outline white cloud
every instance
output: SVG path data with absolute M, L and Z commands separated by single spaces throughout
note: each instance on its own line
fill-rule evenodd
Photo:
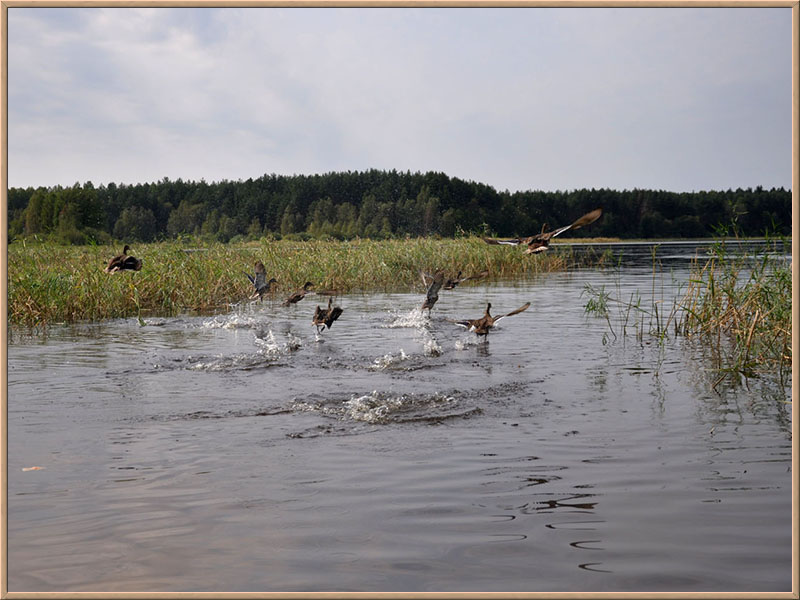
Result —
M 509 189 L 570 189 L 588 187 L 693 189 L 764 185 L 790 185 L 790 9 L 189 9 L 71 9 L 9 9 L 9 185 L 32 185 L 152 181 L 163 177 L 212 180 L 256 177 L 264 173 L 305 173 L 370 168 L 435 170 Z

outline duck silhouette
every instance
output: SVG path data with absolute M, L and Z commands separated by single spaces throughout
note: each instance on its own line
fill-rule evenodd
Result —
M 254 268 L 254 277 L 246 273 L 246 275 L 254 287 L 254 291 L 250 298 L 251 300 L 257 297 L 262 301 L 264 296 L 271 291 L 272 285 L 278 281 L 274 278 L 271 278 L 268 282 L 266 279 L 266 269 L 261 261 L 256 261 Z
M 329 330 L 333 323 L 340 317 L 343 312 L 342 308 L 338 306 L 332 306 L 333 298 L 329 297 L 327 309 L 324 309 L 319 306 L 317 306 L 311 323 L 317 327 L 317 332 L 321 333 L 326 326 Z
M 530 307 L 530 301 L 519 308 L 503 315 L 495 316 L 490 315 L 491 303 L 487 303 L 485 313 L 482 317 L 477 319 L 457 320 L 447 319 L 451 322 L 464 327 L 480 336 L 486 337 L 495 324 L 504 318 L 515 315 L 524 311 Z
M 430 311 L 438 300 L 438 294 L 444 282 L 444 270 L 438 270 L 432 275 L 421 272 L 423 282 L 427 287 L 426 296 L 421 309 L 428 309 L 430 315 Z M 427 283 L 429 279 L 431 283 Z
M 310 288 L 314 286 L 313 282 L 306 281 L 302 288 L 297 291 L 290 296 L 284 301 L 283 305 L 286 306 L 297 303 L 305 297 L 308 292 Z
M 487 270 L 483 271 L 475 275 L 467 276 L 462 278 L 462 271 L 459 270 L 457 274 L 454 278 L 449 278 L 445 281 L 443 285 L 443 289 L 447 290 L 451 290 L 461 283 L 469 280 L 483 278 L 489 275 L 489 271 Z
M 121 254 L 110 259 L 105 270 L 106 273 L 114 273 L 118 271 L 127 270 L 139 271 L 142 267 L 142 260 L 127 254 L 131 248 L 126 244 Z
M 524 254 L 538 253 L 548 249 L 551 239 L 571 229 L 576 229 L 590 224 L 599 219 L 602 214 L 602 208 L 598 208 L 588 213 L 587 213 L 569 225 L 548 232 L 544 231 L 545 227 L 543 226 L 542 232 L 529 237 L 509 239 L 483 238 L 487 244 L 502 245 L 519 245 L 523 244 L 528 245 Z

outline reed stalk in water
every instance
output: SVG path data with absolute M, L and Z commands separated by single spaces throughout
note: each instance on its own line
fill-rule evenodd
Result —
M 699 339 L 710 354 L 715 368 L 719 374 L 718 383 L 727 375 L 753 377 L 767 372 L 779 374 L 782 385 L 791 367 L 791 271 L 789 265 L 777 264 L 766 254 L 757 260 L 742 254 L 733 254 L 723 240 L 714 245 L 712 256 L 703 262 L 694 260 L 687 285 L 678 294 L 669 311 L 658 307 L 664 300 L 656 298 L 656 283 L 660 269 L 654 256 L 653 286 L 650 304 L 646 305 L 638 294 L 633 294 L 626 302 L 603 289 L 587 285 L 583 292 L 589 297 L 584 311 L 605 318 L 614 337 L 610 306 L 618 306 L 619 331 L 625 332 L 632 323 L 640 340 L 645 331 L 661 341 L 670 335 Z
M 697 275 L 691 279 L 681 305 L 684 313 L 680 328 L 683 335 L 699 337 L 709 343 L 716 365 L 723 373 L 738 374 L 748 377 L 754 376 L 765 370 L 778 369 L 782 378 L 791 363 L 791 272 L 789 266 L 772 266 L 767 255 L 758 261 L 746 261 L 744 257 L 729 256 L 723 243 L 716 247 L 714 256 L 695 271 Z
M 188 311 L 208 312 L 243 301 L 253 290 L 244 273 L 252 273 L 255 260 L 263 261 L 268 276 L 279 280 L 276 298 L 284 298 L 310 280 L 320 289 L 333 289 L 341 293 L 418 290 L 422 293 L 420 271 L 446 270 L 454 275 L 460 270 L 466 275 L 489 271 L 488 281 L 530 277 L 540 273 L 567 269 L 578 260 L 568 248 L 555 248 L 543 256 L 527 257 L 516 248 L 486 245 L 479 237 L 441 240 L 429 238 L 380 241 L 367 240 L 339 241 L 262 241 L 237 244 L 215 244 L 196 247 L 190 238 L 179 241 L 134 245 L 130 253 L 143 260 L 144 266 L 140 272 L 121 272 L 110 275 L 102 272 L 109 258 L 119 252 L 119 248 L 106 246 L 65 247 L 47 244 L 13 243 L 8 248 L 8 318 L 10 323 L 33 325 L 147 315 L 169 316 Z M 602 256 L 589 259 L 604 260 Z

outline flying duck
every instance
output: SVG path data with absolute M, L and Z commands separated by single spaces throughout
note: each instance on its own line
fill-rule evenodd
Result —
M 286 299 L 283 305 L 288 306 L 296 303 L 303 299 L 308 292 L 310 287 L 315 285 L 311 282 L 307 281 L 300 290 L 299 290 Z
M 487 307 L 484 316 L 478 319 L 464 320 L 447 320 L 451 322 L 467 328 L 470 331 L 474 331 L 477 335 L 486 337 L 490 329 L 500 320 L 506 317 L 520 313 L 526 310 L 530 307 L 530 301 L 519 308 L 507 314 L 494 317 L 490 315 L 491 303 L 487 303 Z
M 598 208 L 588 213 L 587 213 L 569 225 L 560 228 L 553 231 L 545 232 L 544 227 L 541 233 L 524 238 L 518 238 L 505 240 L 492 238 L 483 238 L 487 244 L 515 245 L 526 244 L 527 248 L 525 254 L 537 253 L 547 250 L 551 239 L 570 229 L 576 229 L 590 224 L 597 220 L 602 214 L 602 209 Z
M 443 285 L 443 289 L 447 290 L 451 290 L 461 283 L 468 280 L 482 278 L 488 276 L 489 272 L 488 270 L 483 271 L 478 274 L 470 276 L 462 277 L 462 271 L 459 270 L 457 275 L 453 278 L 449 278 L 445 281 Z
M 123 270 L 128 270 L 139 271 L 142 267 L 142 260 L 128 255 L 129 246 L 125 244 L 122 254 L 116 256 L 109 260 L 108 264 L 104 271 L 107 273 L 114 273 Z
M 272 284 L 277 282 L 276 278 L 272 278 L 268 281 L 266 281 L 266 269 L 261 261 L 256 261 L 254 266 L 255 276 L 246 273 L 246 275 L 254 287 L 254 291 L 250 298 L 251 299 L 258 297 L 260 301 L 263 301 L 263 297 L 271 291 Z
M 438 293 L 444 282 L 444 270 L 439 270 L 432 276 L 422 272 L 421 273 L 424 285 L 428 286 L 426 293 L 426 297 L 422 305 L 422 309 L 428 309 L 429 313 L 432 308 L 438 300 Z M 429 285 L 428 279 L 432 280 Z
M 329 330 L 335 320 L 336 321 L 344 310 L 338 306 L 332 306 L 333 297 L 329 297 L 328 305 L 327 309 L 323 309 L 319 306 L 317 306 L 311 323 L 317 327 L 317 332 L 321 333 L 324 329 L 326 325 Z

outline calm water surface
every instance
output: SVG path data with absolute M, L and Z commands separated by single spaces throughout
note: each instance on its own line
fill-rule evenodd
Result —
M 424 290 L 403 294 L 347 295 L 336 299 L 345 312 L 332 329 L 317 337 L 310 321 L 315 305 L 328 300 L 311 296 L 289 309 L 271 302 L 233 307 L 224 314 L 146 320 L 145 327 L 133 319 L 51 329 L 45 334 L 11 333 L 8 367 L 8 557 L 9 591 L 787 591 L 791 590 L 791 393 L 776 381 L 714 384 L 702 349 L 680 338 L 661 346 L 647 336 L 610 337 L 606 320 L 584 314 L 586 283 L 627 296 L 635 292 L 669 301 L 688 273 L 688 250 L 661 246 L 662 272 L 654 286 L 649 248 L 640 249 L 646 261 L 626 260 L 619 269 L 570 271 L 518 282 L 466 284 L 442 294 L 430 318 L 418 312 Z M 481 317 L 487 301 L 499 315 L 531 301 L 530 310 L 501 321 L 485 342 L 446 320 Z M 629 258 L 639 250 L 615 248 Z

